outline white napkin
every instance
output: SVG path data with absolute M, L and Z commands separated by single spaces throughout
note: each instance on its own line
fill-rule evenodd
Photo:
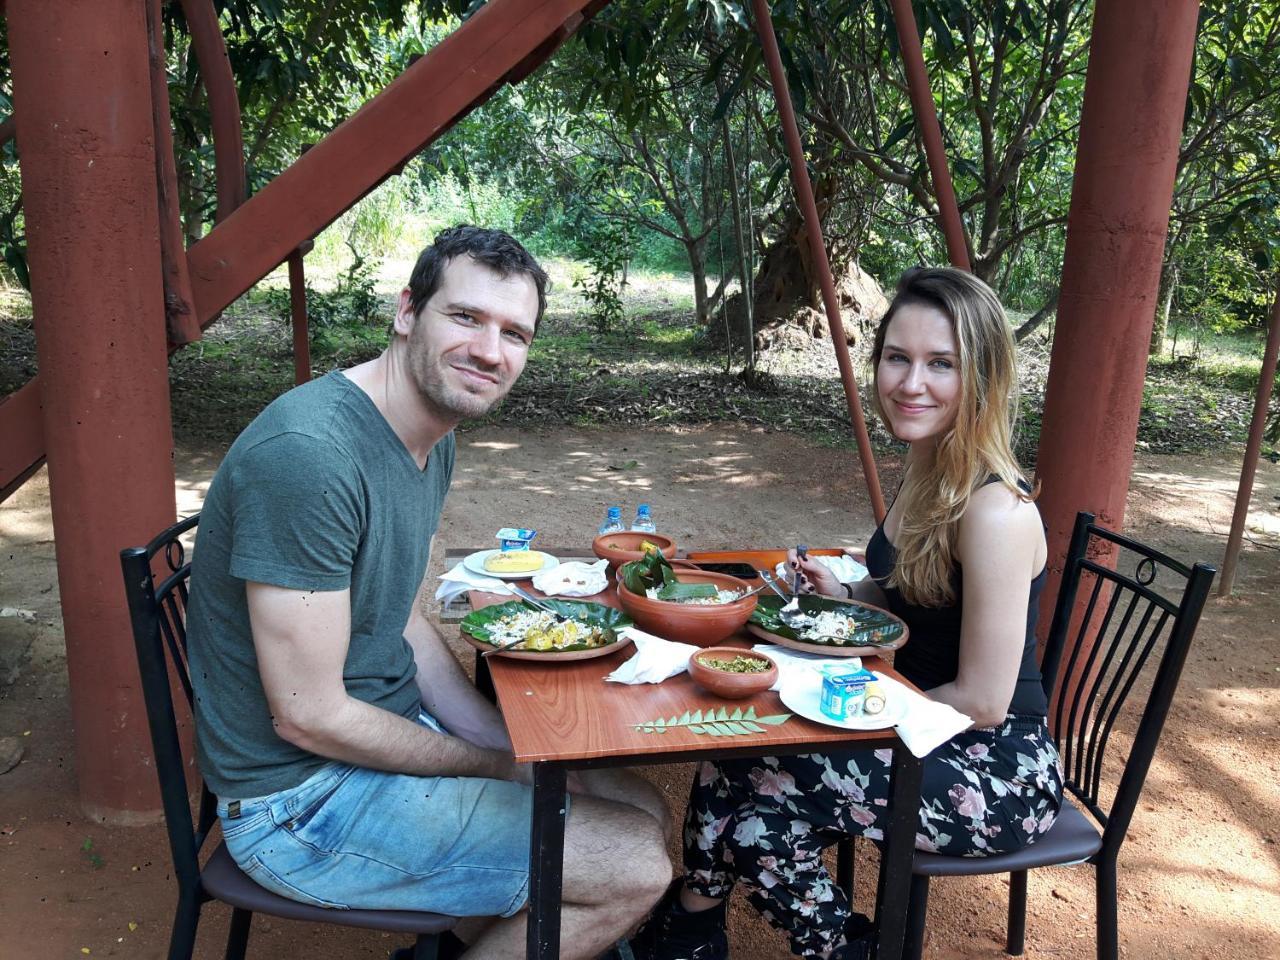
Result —
M 690 656 L 700 648 L 694 645 L 670 641 L 652 635 L 633 627 L 625 627 L 620 633 L 631 638 L 636 647 L 636 653 L 607 676 L 604 680 L 628 684 L 659 683 L 686 670 Z
M 846 555 L 831 556 L 827 555 L 817 555 L 810 557 L 825 566 L 835 574 L 841 583 L 852 583 L 865 579 L 869 574 L 867 567 L 850 556 Z M 784 584 L 791 584 L 793 572 L 784 560 L 778 563 L 775 572 Z
M 883 686 L 887 701 L 905 700 L 907 705 L 902 719 L 894 729 L 913 755 L 922 758 L 943 743 L 972 726 L 973 720 L 947 704 L 932 700 L 916 692 L 893 678 L 877 672 L 876 676 Z M 756 644 L 753 649 L 773 657 L 779 668 L 779 681 L 770 689 L 779 690 L 784 683 L 813 683 L 812 674 L 827 664 L 843 665 L 855 669 L 861 665 L 860 658 L 825 658 L 769 644 Z
M 441 582 L 435 594 L 435 599 L 446 604 L 458 595 L 471 590 L 476 590 L 496 594 L 514 594 L 505 582 L 499 579 L 482 576 L 467 569 L 461 561 L 440 577 Z
M 532 579 L 533 586 L 547 596 L 559 596 L 580 597 L 591 596 L 604 590 L 608 583 L 607 571 L 608 561 L 601 559 L 593 563 L 578 561 L 569 561 L 535 575 Z

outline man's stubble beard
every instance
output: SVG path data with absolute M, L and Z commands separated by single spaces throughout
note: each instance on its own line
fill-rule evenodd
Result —
M 451 419 L 470 419 L 484 416 L 499 404 L 509 391 L 511 385 L 499 383 L 500 392 L 493 399 L 471 393 L 461 387 L 450 387 L 444 380 L 446 365 L 441 357 L 422 344 L 414 342 L 410 337 L 410 370 L 416 387 L 425 404 L 445 417 Z M 501 375 L 471 363 L 470 367 L 486 374 Z

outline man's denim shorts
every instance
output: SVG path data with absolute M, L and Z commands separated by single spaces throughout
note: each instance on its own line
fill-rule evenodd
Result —
M 418 777 L 388 773 L 331 762 L 299 786 L 239 803 L 239 817 L 229 818 L 230 801 L 219 799 L 218 812 L 229 851 L 242 870 L 261 886 L 284 897 L 324 908 L 428 911 L 453 916 L 511 916 L 524 906 L 528 892 L 532 788 L 514 782 L 474 778 Z

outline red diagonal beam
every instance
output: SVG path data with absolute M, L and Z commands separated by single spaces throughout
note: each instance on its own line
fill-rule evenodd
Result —
M 530 73 L 608 0 L 493 0 L 262 190 L 226 218 L 187 252 L 198 322 L 206 327 L 219 312 L 387 177 L 481 103 L 504 82 L 518 82 Z M 40 414 L 40 388 L 38 376 L 8 398 L 0 398 L 0 502 L 43 463 L 44 445 Z
M 40 386 L 35 377 L 23 386 L 0 400 L 0 503 L 4 500 L 44 463 L 44 446 L 42 420 L 42 400 Z
M 203 325 L 283 261 L 303 242 L 316 235 L 367 192 L 485 98 L 510 75 L 521 76 L 527 59 L 552 39 L 577 26 L 579 16 L 593 5 L 591 0 L 492 0 L 381 92 L 188 250 L 197 317 Z

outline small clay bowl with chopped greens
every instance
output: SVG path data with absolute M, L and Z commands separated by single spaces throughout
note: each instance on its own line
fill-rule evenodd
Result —
M 768 689 L 777 681 L 778 669 L 772 658 L 753 650 L 729 647 L 708 647 L 691 655 L 688 667 L 691 678 L 706 691 L 727 699 L 742 699 Z

